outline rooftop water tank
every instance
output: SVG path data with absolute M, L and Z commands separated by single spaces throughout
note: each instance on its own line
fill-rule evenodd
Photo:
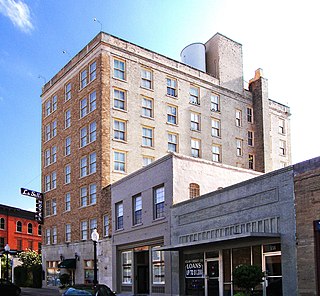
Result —
M 205 45 L 201 43 L 192 43 L 184 48 L 181 52 L 180 56 L 183 63 L 200 70 L 204 72 L 206 72 L 206 64 L 205 49 Z

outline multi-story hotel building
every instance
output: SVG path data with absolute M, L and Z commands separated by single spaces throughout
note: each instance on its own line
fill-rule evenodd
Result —
M 220 34 L 216 34 L 205 44 L 192 44 L 181 52 L 183 63 L 105 33 L 101 32 L 74 57 L 43 87 L 42 98 L 42 190 L 44 194 L 44 229 L 43 260 L 46 270 L 47 283 L 53 283 L 60 268 L 67 268 L 77 283 L 90 282 L 92 278 L 92 243 L 90 239 L 91 232 L 96 226 L 101 238 L 99 249 L 100 254 L 111 259 L 111 214 L 110 199 L 102 197 L 101 189 L 172 151 L 189 156 L 262 172 L 266 172 L 291 164 L 289 115 L 290 111 L 288 107 L 269 99 L 267 80 L 262 75 L 262 70 L 257 70 L 254 78 L 250 81 L 248 90 L 244 88 L 243 77 L 242 45 Z M 109 266 L 99 266 L 99 275 L 111 283 L 111 261 Z

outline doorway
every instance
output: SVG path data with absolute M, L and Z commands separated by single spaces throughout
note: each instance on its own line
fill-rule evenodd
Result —
M 281 252 L 277 252 L 277 253 L 268 254 L 264 254 L 264 259 L 263 261 L 264 265 L 264 269 L 266 274 L 265 278 L 263 295 L 266 296 L 282 296 L 282 278 L 281 257 Z
M 136 269 L 135 272 L 135 293 L 138 294 L 148 294 L 149 292 L 149 251 L 137 251 L 139 252 L 134 252 L 134 257 Z
M 205 270 L 206 279 L 205 284 L 205 296 L 219 296 L 219 260 L 218 258 L 216 259 L 206 259 Z

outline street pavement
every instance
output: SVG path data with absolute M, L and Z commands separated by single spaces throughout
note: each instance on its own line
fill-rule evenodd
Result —
M 21 296 L 60 296 L 60 294 L 58 288 L 36 288 L 22 287 L 21 290 Z

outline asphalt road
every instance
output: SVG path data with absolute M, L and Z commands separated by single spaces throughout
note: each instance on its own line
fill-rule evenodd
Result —
M 59 290 L 56 288 L 26 288 L 22 287 L 21 290 L 22 290 L 21 295 L 22 296 L 60 296 Z

